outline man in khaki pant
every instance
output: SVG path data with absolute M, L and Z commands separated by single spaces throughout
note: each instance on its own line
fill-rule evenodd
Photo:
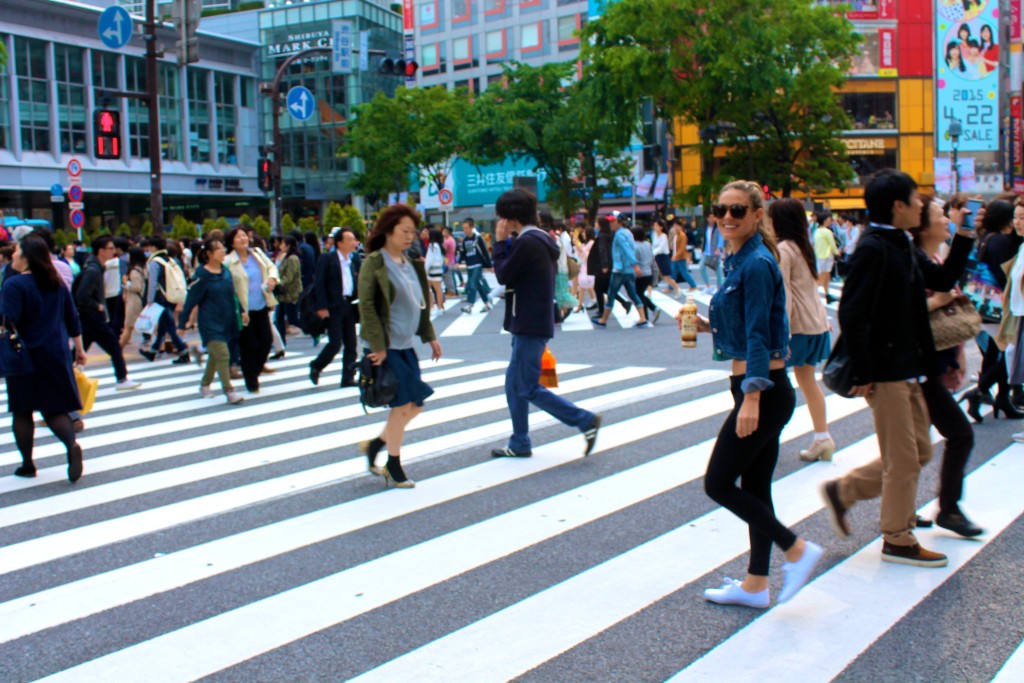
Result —
M 973 244 L 973 232 L 959 228 L 946 262 L 942 267 L 919 255 L 906 231 L 920 225 L 924 207 L 912 177 L 898 171 L 886 170 L 876 175 L 864 190 L 870 221 L 852 257 L 838 315 L 843 335 L 838 343 L 845 345 L 854 372 L 854 395 L 865 397 L 872 409 L 880 448 L 880 458 L 822 486 L 822 493 L 836 533 L 843 538 L 851 535 L 846 513 L 855 502 L 881 496 L 882 561 L 937 568 L 949 563 L 945 555 L 924 549 L 915 538 L 917 485 L 921 469 L 931 458 L 930 421 L 920 383 L 935 372 L 935 350 L 928 317 L 925 288 L 945 292 L 955 287 Z

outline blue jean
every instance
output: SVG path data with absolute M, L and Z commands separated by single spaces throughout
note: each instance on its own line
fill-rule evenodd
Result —
M 529 435 L 529 407 L 531 403 L 567 425 L 583 431 L 592 426 L 596 416 L 548 390 L 539 384 L 541 369 L 541 358 L 549 339 L 543 337 L 512 334 L 512 358 L 507 369 L 505 391 L 513 427 L 513 433 L 507 446 L 517 452 L 531 451 L 532 447 Z
M 684 281 L 692 288 L 696 288 L 697 284 L 689 270 L 689 263 L 684 259 L 671 262 L 671 278 L 677 282 Z
M 162 305 L 163 310 L 158 320 L 158 325 L 156 335 L 151 348 L 158 351 L 162 345 L 165 336 L 169 335 L 174 347 L 180 352 L 188 350 L 186 343 L 177 335 L 177 328 L 171 310 Z
M 632 273 L 628 273 L 612 272 L 610 280 L 608 294 L 608 308 L 610 312 L 614 305 L 614 301 L 620 289 L 624 286 L 626 290 L 627 295 L 637 308 L 641 312 L 643 304 L 636 290 L 636 276 Z
M 472 266 L 467 269 L 467 281 L 465 289 L 467 303 L 471 305 L 475 303 L 478 292 L 481 299 L 485 301 L 491 292 L 483 276 L 483 266 Z
M 707 272 L 707 268 L 702 257 L 700 265 L 700 274 L 705 286 L 711 286 Z M 722 276 L 722 261 L 720 257 L 716 271 L 715 269 L 716 286 L 721 286 Z

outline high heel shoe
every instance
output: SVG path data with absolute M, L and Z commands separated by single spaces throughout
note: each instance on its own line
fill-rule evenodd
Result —
M 979 390 L 974 390 L 963 394 L 957 403 L 961 403 L 966 400 L 968 403 L 967 414 L 971 417 L 974 422 L 979 424 L 983 423 L 983 417 L 980 412 L 980 407 L 981 399 Z
M 395 471 L 392 470 L 392 462 L 390 458 L 388 462 L 382 470 L 382 474 L 385 481 L 385 488 L 392 484 L 397 488 L 411 489 L 415 487 L 416 483 L 412 480 L 407 478 L 399 463 Z
M 378 437 L 373 439 L 364 441 L 358 445 L 360 452 L 367 456 L 368 462 L 368 471 L 372 474 L 378 476 L 383 476 L 383 468 L 376 465 L 375 461 L 379 451 L 383 449 L 385 442 Z
M 1001 411 L 1007 419 L 1019 419 L 1024 418 L 1024 414 L 1016 409 L 1011 403 L 1007 394 L 1001 393 L 996 396 L 992 410 L 993 417 L 998 418 Z

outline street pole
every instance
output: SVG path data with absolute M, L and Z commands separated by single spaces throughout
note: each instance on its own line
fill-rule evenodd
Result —
M 960 177 L 958 163 L 958 154 L 959 138 L 962 133 L 962 125 L 958 119 L 952 118 L 948 126 L 947 133 L 949 135 L 952 151 L 951 169 L 953 177 L 953 194 L 959 193 L 960 188 Z
M 163 233 L 163 215 L 161 161 L 162 148 L 160 134 L 158 57 L 156 38 L 156 0 L 147 0 L 145 27 L 147 98 L 148 113 L 150 174 L 151 178 L 150 209 L 154 235 Z
M 674 179 L 674 135 L 670 132 L 666 134 L 666 140 L 667 152 L 666 159 L 668 175 L 668 187 L 665 208 L 666 215 L 668 214 L 670 203 L 674 198 Z M 670 119 L 669 123 L 670 129 L 673 123 Z M 673 203 L 673 213 L 674 215 L 674 201 Z

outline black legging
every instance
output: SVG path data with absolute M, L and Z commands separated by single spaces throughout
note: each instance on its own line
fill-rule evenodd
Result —
M 654 313 L 656 309 L 656 306 L 646 294 L 647 290 L 653 283 L 653 276 L 644 276 L 636 278 L 636 289 L 639 297 L 645 308 L 645 311 L 650 311 L 650 315 Z
M 942 384 L 938 378 L 929 378 L 922 386 L 922 391 L 928 410 L 931 422 L 939 433 L 946 439 L 940 475 L 939 502 L 940 512 L 948 514 L 960 513 L 958 503 L 962 496 L 965 467 L 974 446 L 973 430 L 970 423 L 952 395 Z
M 249 312 L 249 323 L 243 327 L 239 335 L 239 342 L 241 361 L 241 366 L 247 390 L 254 391 L 259 390 L 259 376 L 268 358 L 272 343 L 272 333 L 268 308 L 258 310 Z
M 12 430 L 14 434 L 16 445 L 22 458 L 23 467 L 34 470 L 33 455 L 35 425 L 32 412 L 17 412 L 12 415 Z M 66 413 L 50 413 L 44 415 L 44 420 L 51 431 L 64 445 L 69 452 L 76 441 L 74 428 L 70 416 Z
M 704 479 L 705 491 L 710 498 L 730 511 L 748 524 L 751 550 L 748 571 L 753 576 L 768 576 L 773 541 L 785 551 L 791 548 L 798 538 L 775 517 L 771 494 L 772 477 L 778 458 L 781 432 L 792 416 L 796 405 L 795 393 L 785 369 L 769 371 L 769 379 L 775 384 L 772 388 L 761 392 L 758 427 L 754 433 L 742 439 L 736 435 L 736 420 L 744 398 L 741 386 L 744 376 L 732 376 L 730 388 L 736 404 L 720 430 Z M 741 487 L 735 486 L 739 478 Z
M 595 275 L 595 294 L 597 301 L 597 317 L 603 317 L 605 305 L 605 300 L 609 289 L 611 274 L 609 273 Z M 627 311 L 630 305 L 621 295 L 617 295 L 616 299 L 620 304 Z

